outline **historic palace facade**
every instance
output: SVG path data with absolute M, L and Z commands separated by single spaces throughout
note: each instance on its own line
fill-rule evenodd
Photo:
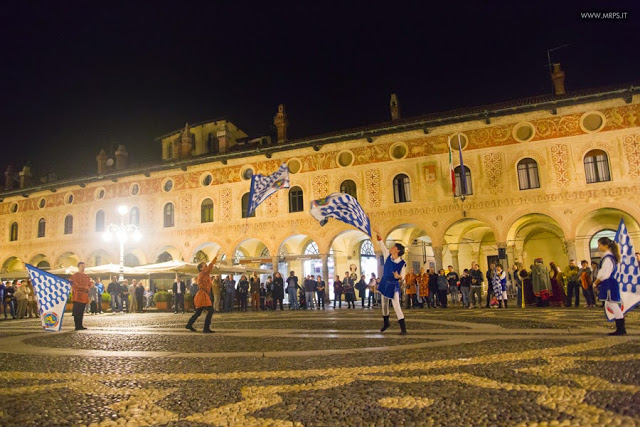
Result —
M 106 152 L 98 154 L 98 174 L 82 178 L 29 185 L 27 169 L 21 172 L 22 188 L 14 183 L 10 170 L 0 206 L 0 260 L 3 272 L 22 270 L 25 263 L 55 268 L 84 260 L 89 265 L 119 262 L 119 246 L 101 239 L 105 225 L 121 222 L 116 207 L 124 204 L 130 208 L 124 221 L 138 224 L 144 239 L 126 246 L 126 264 L 133 265 L 176 259 L 188 261 L 212 258 L 219 250 L 227 262 L 255 263 L 299 274 L 341 275 L 353 265 L 368 274 L 376 269 L 377 248 L 362 232 L 333 220 L 323 227 L 308 213 L 310 201 L 341 190 L 357 197 L 373 223 L 388 241 L 400 241 L 410 248 L 407 256 L 411 266 L 450 265 L 463 270 L 476 260 L 484 270 L 493 259 L 530 264 L 538 256 L 564 267 L 570 259 L 589 259 L 596 256 L 591 239 L 615 230 L 623 217 L 636 244 L 640 246 L 640 96 L 638 87 L 615 88 L 566 94 L 556 78 L 556 94 L 501 104 L 404 119 L 400 117 L 397 97 L 392 96 L 390 122 L 311 138 L 288 140 L 285 107 L 280 106 L 274 121 L 278 132 L 277 142 L 268 137 L 251 140 L 233 124 L 224 120 L 200 123 L 157 139 L 163 162 L 144 168 L 126 168 L 126 150 L 121 145 L 111 160 Z M 291 188 L 277 192 L 259 207 L 254 217 L 245 218 L 251 173 L 273 173 L 284 161 L 290 166 Z M 456 178 L 468 177 L 466 197 L 452 195 L 448 146 L 452 147 Z M 461 147 L 465 169 L 459 167 L 458 143 Z

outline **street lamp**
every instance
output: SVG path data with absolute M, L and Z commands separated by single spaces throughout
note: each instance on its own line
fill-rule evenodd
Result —
M 119 279 L 122 283 L 124 279 L 124 245 L 131 236 L 135 242 L 139 241 L 141 239 L 142 235 L 138 227 L 134 224 L 125 224 L 124 219 L 128 211 L 127 206 L 122 205 L 117 208 L 117 211 L 120 216 L 120 225 L 111 223 L 107 226 L 102 238 L 107 242 L 112 241 L 114 237 L 119 241 L 120 247 L 120 261 L 119 268 L 120 274 Z

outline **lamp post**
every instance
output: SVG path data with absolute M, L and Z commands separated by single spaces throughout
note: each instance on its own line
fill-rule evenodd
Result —
M 119 270 L 120 274 L 119 279 L 121 283 L 124 279 L 124 245 L 128 240 L 130 235 L 136 243 L 141 239 L 142 235 L 140 232 L 138 227 L 134 224 L 125 224 L 124 219 L 128 211 L 128 207 L 123 205 L 118 207 L 117 211 L 120 216 L 120 224 L 110 224 L 107 226 L 103 235 L 103 239 L 107 242 L 112 242 L 114 235 L 119 242 L 120 248 L 120 259 Z

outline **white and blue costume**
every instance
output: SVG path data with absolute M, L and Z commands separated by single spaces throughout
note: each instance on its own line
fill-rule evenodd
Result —
M 620 286 L 615 277 L 617 269 L 617 264 L 615 258 L 611 252 L 607 251 L 601 260 L 597 278 L 600 281 L 598 295 L 599 299 L 605 301 L 605 309 L 614 315 L 614 319 L 623 319 L 624 317 L 619 304 L 621 301 L 620 290 Z
M 390 298 L 398 320 L 405 319 L 401 309 L 399 300 L 400 286 L 399 280 L 395 278 L 394 273 L 398 273 L 401 277 L 405 277 L 405 272 L 406 262 L 399 257 L 394 260 L 390 255 L 388 249 L 382 240 L 379 240 L 380 247 L 385 259 L 382 276 L 377 290 L 382 294 L 382 312 L 383 316 L 389 316 L 389 306 L 388 301 Z

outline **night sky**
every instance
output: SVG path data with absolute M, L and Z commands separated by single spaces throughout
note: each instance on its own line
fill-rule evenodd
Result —
M 9 163 L 19 166 L 30 160 L 37 175 L 56 170 L 60 176 L 95 173 L 97 151 L 114 143 L 126 144 L 132 164 L 159 161 L 161 148 L 154 138 L 190 123 L 226 116 L 251 136 L 268 134 L 278 104 L 285 104 L 290 121 L 289 136 L 295 138 L 389 120 L 389 94 L 397 92 L 403 117 L 548 93 L 552 90 L 547 67 L 546 49 L 571 44 L 553 53 L 552 61 L 563 63 L 568 91 L 640 80 L 640 7 L 631 2 L 532 2 L 527 7 L 521 2 L 442 2 L 442 6 L 397 2 L 372 7 L 373 2 L 353 2 L 125 1 L 42 2 L 18 0 L 0 3 L 0 41 L 3 55 L 0 70 L 1 123 L 4 131 L 0 169 L 3 173 Z M 628 12 L 626 20 L 580 20 L 580 12 L 605 11 Z

